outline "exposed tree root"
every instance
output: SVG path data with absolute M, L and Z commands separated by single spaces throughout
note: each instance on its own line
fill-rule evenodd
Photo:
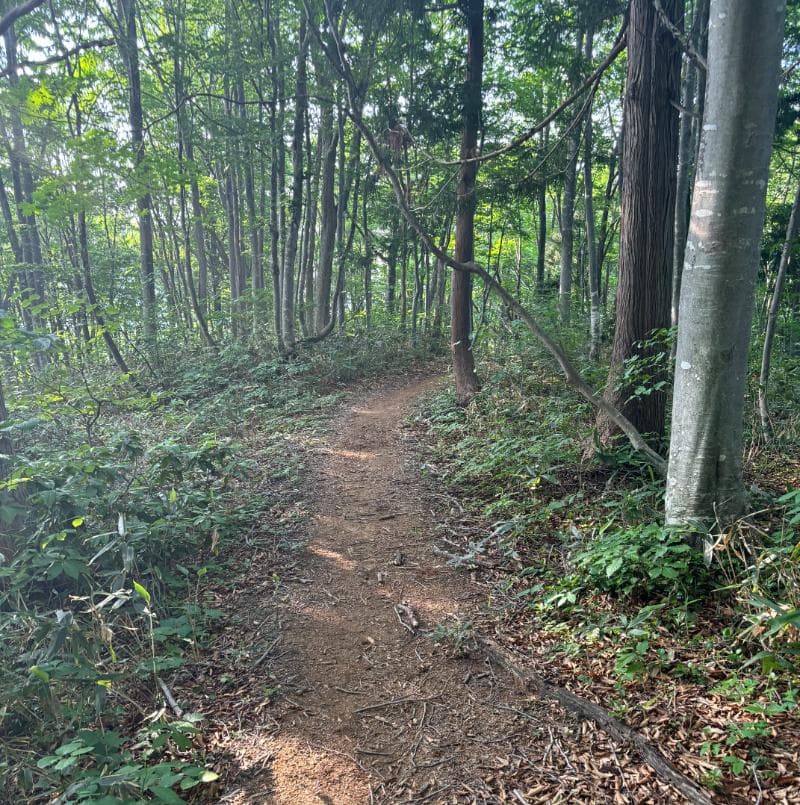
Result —
M 695 805 L 712 805 L 712 798 L 692 780 L 681 772 L 655 747 L 638 732 L 616 718 L 604 708 L 564 688 L 549 683 L 537 674 L 523 669 L 510 658 L 509 654 L 488 638 L 478 637 L 476 641 L 489 658 L 523 683 L 525 687 L 543 697 L 557 701 L 563 707 L 583 719 L 592 721 L 613 738 L 627 743 L 632 746 L 659 778 L 672 786 Z

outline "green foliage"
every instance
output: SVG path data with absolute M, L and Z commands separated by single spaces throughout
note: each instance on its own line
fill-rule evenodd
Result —
M 709 578 L 700 552 L 688 542 L 685 532 L 667 528 L 656 524 L 646 524 L 624 529 L 602 528 L 596 537 L 575 552 L 574 559 L 576 565 L 595 588 L 623 597 L 643 599 L 665 596 L 687 599 L 708 586 Z
M 139 731 L 136 737 L 136 751 L 125 748 L 123 736 L 115 731 L 82 730 L 50 754 L 42 756 L 36 764 L 39 769 L 56 778 L 63 793 L 59 801 L 65 803 L 90 803 L 94 805 L 110 805 L 116 803 L 132 805 L 146 801 L 177 805 L 187 801 L 173 789 L 185 793 L 202 783 L 212 782 L 219 777 L 216 773 L 183 760 L 159 760 L 166 752 L 189 749 L 201 717 L 190 713 L 181 720 L 169 723 L 155 722 Z

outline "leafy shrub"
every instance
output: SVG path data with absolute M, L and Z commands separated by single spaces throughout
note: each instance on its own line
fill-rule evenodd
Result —
M 709 574 L 703 561 L 702 553 L 686 542 L 685 534 L 656 524 L 647 524 L 624 529 L 602 532 L 589 543 L 577 550 L 573 558 L 577 567 L 597 589 L 625 598 L 650 599 L 661 596 L 687 598 L 708 584 Z

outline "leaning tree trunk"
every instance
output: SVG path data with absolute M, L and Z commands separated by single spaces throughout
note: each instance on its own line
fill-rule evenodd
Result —
M 786 275 L 800 223 L 800 186 L 799 184 L 791 211 L 784 243 L 769 307 L 763 346 L 758 395 L 760 419 L 765 438 L 770 436 L 771 430 L 767 392 L 770 371 L 772 347 L 776 328 L 778 314 Z
M 647 358 L 652 352 L 637 346 L 655 331 L 669 326 L 670 312 L 678 126 L 676 106 L 679 99 L 680 51 L 671 33 L 664 28 L 652 0 L 631 0 L 628 32 L 628 64 L 624 105 L 623 172 L 621 199 L 620 246 L 615 331 L 607 387 L 607 398 L 642 433 L 663 435 L 665 426 L 666 391 L 653 388 L 648 395 L 632 398 L 632 385 L 622 382 L 626 360 L 636 356 Z M 602 411 L 597 419 L 601 442 L 608 442 L 617 430 Z M 683 0 L 663 0 L 661 7 L 672 21 L 681 20 Z M 652 376 L 645 380 L 654 385 L 663 378 Z
M 479 162 L 469 161 L 478 155 L 478 137 L 481 123 L 482 101 L 483 41 L 483 26 L 484 0 L 462 0 L 460 6 L 466 18 L 467 30 L 467 76 L 464 88 L 463 118 L 464 123 L 457 193 L 457 211 L 454 256 L 461 264 L 474 260 L 474 219 L 476 206 L 475 183 Z M 468 271 L 455 270 L 451 284 L 451 343 L 456 393 L 459 402 L 466 403 L 481 387 L 475 371 L 471 339 L 472 276 Z
M 708 74 L 699 166 L 693 196 L 680 305 L 672 427 L 666 497 L 666 523 L 702 527 L 728 523 L 742 514 L 746 503 L 742 475 L 742 441 L 743 411 L 751 322 L 765 208 L 765 195 L 777 102 L 777 87 L 785 10 L 785 2 L 744 4 L 731 0 L 712 0 L 708 44 Z

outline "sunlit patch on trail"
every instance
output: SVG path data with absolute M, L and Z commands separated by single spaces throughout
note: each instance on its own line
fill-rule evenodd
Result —
M 339 567 L 346 570 L 356 570 L 358 566 L 356 562 L 344 556 L 339 552 L 325 548 L 315 544 L 308 546 L 307 550 L 311 553 L 330 561 L 334 562 Z
M 369 801 L 369 786 L 366 775 L 355 760 L 345 752 L 315 745 L 301 738 L 286 736 L 263 735 L 256 732 L 243 732 L 231 737 L 230 746 L 226 747 L 239 763 L 241 771 L 252 779 L 248 784 L 230 791 L 220 801 L 231 805 L 253 805 L 267 802 L 279 805 L 319 805 L 323 803 L 346 805 Z

